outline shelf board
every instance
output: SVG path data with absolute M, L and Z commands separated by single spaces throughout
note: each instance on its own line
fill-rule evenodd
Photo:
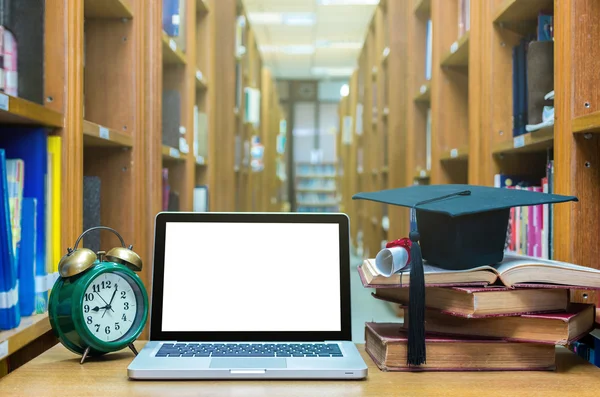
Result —
M 203 14 L 207 14 L 210 10 L 208 4 L 206 0 L 196 0 L 196 9 L 197 13 Z
M 127 4 L 121 0 L 84 0 L 84 17 L 90 19 L 129 19 L 133 18 L 133 14 L 128 4 Z
M 430 179 L 430 171 L 425 170 L 421 169 L 422 170 L 417 170 L 414 176 L 414 180 L 423 180 Z
M 553 10 L 553 0 L 504 0 L 497 8 L 494 14 L 494 23 L 501 24 L 519 24 L 528 21 L 537 21 L 537 18 L 540 11 L 545 10 Z
M 8 356 L 14 353 L 28 344 L 34 341 L 51 330 L 51 328 L 47 313 L 23 317 L 22 316 L 20 325 L 16 328 L 4 331 L 0 331 L 0 344 L 8 341 Z
M 544 151 L 553 146 L 554 136 L 554 127 L 550 126 L 537 131 L 535 131 L 516 137 L 511 140 L 499 143 L 494 146 L 492 152 L 495 155 L 511 153 L 527 153 Z
M 431 11 L 431 0 L 419 0 L 415 6 L 414 8 L 414 12 L 415 14 L 424 15 L 430 15 Z
M 469 44 L 470 32 L 466 31 L 460 39 L 456 41 L 452 44 L 450 49 L 447 53 L 443 58 L 441 64 L 442 66 L 459 67 L 467 67 L 469 59 Z
M 572 120 L 572 133 L 600 133 L 600 111 L 596 111 L 587 115 L 577 117 Z
M 430 81 L 427 81 L 427 82 L 421 85 L 419 89 L 419 93 L 414 97 L 413 101 L 416 102 L 424 103 L 428 103 L 430 102 L 431 94 L 431 85 Z
M 176 42 L 171 38 L 163 30 L 162 35 L 162 42 L 163 64 L 179 64 L 184 65 L 187 63 L 185 54 L 177 48 Z
M 440 161 L 455 161 L 464 160 L 468 159 L 469 148 L 467 144 L 464 146 L 444 151 L 440 157 Z
M 133 147 L 133 139 L 130 135 L 122 133 L 116 130 L 107 128 L 85 120 L 83 123 L 84 147 Z
M 203 90 L 207 90 L 208 88 L 208 83 L 205 77 L 201 71 L 197 69 L 196 74 L 196 85 L 197 89 Z
M 63 116 L 62 114 L 36 103 L 20 98 L 0 93 L 0 124 L 19 124 L 36 125 L 48 127 L 63 127 Z
M 199 155 L 195 156 L 195 162 L 197 166 L 203 167 L 207 166 L 206 159 L 202 156 Z
M 163 160 L 174 161 L 185 161 L 188 155 L 188 154 L 181 153 L 178 149 L 165 145 L 162 145 L 162 156 Z

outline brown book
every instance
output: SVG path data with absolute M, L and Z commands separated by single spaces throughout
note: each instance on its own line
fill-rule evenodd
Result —
M 366 323 L 365 338 L 365 349 L 379 368 L 384 371 L 487 371 L 510 370 L 550 370 L 555 368 L 555 346 L 550 344 L 512 342 L 503 340 L 475 339 L 463 337 L 438 336 L 426 335 L 427 363 L 419 366 L 407 366 L 407 332 L 403 330 L 401 324 L 389 323 Z
M 581 287 L 588 289 L 600 289 L 600 270 L 557 261 L 531 257 L 505 252 L 503 261 L 493 266 L 487 265 L 465 270 L 450 270 L 437 267 L 427 263 L 423 264 L 425 282 L 426 286 L 457 286 L 474 285 L 485 286 L 500 283 L 508 287 L 554 288 L 574 289 Z M 375 259 L 366 259 L 359 268 L 359 273 L 365 287 L 375 288 L 383 286 L 408 287 L 410 280 L 410 268 L 388 277 L 382 275 L 376 270 Z
M 434 309 L 427 309 L 425 313 L 425 330 L 434 334 L 454 335 L 489 338 L 497 338 L 511 341 L 545 343 L 555 345 L 566 345 L 588 333 L 593 328 L 595 319 L 594 305 L 572 304 L 568 312 L 543 314 L 526 314 L 518 316 L 503 317 L 467 318 L 448 315 Z M 408 308 L 400 305 L 400 315 L 404 320 L 403 328 L 407 328 L 409 319 Z
M 426 307 L 440 310 L 444 313 L 456 316 L 469 317 L 511 316 L 526 314 L 556 312 L 564 312 L 569 304 L 569 291 L 564 289 L 512 289 L 504 287 L 471 288 L 455 287 L 447 288 L 429 287 L 425 290 Z M 380 299 L 401 304 L 408 304 L 409 298 L 409 288 L 377 288 L 374 296 Z

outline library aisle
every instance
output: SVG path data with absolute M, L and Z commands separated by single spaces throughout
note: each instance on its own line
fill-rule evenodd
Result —
M 415 227 L 416 215 L 407 209 L 352 198 L 354 194 L 417 185 L 466 184 L 577 196 L 580 200 L 572 205 L 517 207 L 511 210 L 504 253 L 577 264 L 588 269 L 600 269 L 600 46 L 600 0 L 165 0 L 150 2 L 137 0 L 0 0 L 0 336 L 0 379 L 56 344 L 48 316 L 49 292 L 59 276 L 58 264 L 84 230 L 101 225 L 116 229 L 143 261 L 139 276 L 149 293 L 152 288 L 155 216 L 162 211 L 176 212 L 345 213 L 350 219 L 352 322 L 353 340 L 364 342 L 365 322 L 399 322 L 397 307 L 371 297 L 373 290 L 363 287 L 356 268 L 366 259 L 373 259 L 388 242 L 408 236 Z M 105 230 L 93 230 L 78 245 L 98 253 L 122 245 L 118 238 Z M 599 305 L 598 289 L 568 288 L 569 302 Z M 146 326 L 140 339 L 150 336 Z

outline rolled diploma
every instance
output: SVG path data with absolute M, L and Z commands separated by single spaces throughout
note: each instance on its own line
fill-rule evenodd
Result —
M 407 249 L 402 247 L 383 248 L 377 255 L 375 259 L 377 271 L 382 275 L 388 277 L 397 272 L 407 267 L 409 257 Z

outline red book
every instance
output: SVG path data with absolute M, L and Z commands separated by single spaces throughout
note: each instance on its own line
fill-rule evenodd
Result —
M 384 371 L 490 371 L 523 370 L 551 370 L 555 368 L 555 346 L 550 344 L 512 342 L 496 339 L 475 338 L 426 335 L 427 363 L 419 366 L 407 366 L 407 333 L 400 324 L 390 323 L 366 323 L 365 336 L 365 349 L 378 367 Z
M 456 287 L 450 288 L 426 288 L 425 299 L 425 304 L 427 308 L 439 310 L 444 314 L 468 318 L 478 318 L 521 315 L 527 313 L 565 312 L 569 305 L 569 291 L 565 289 L 536 289 L 532 288 L 514 289 L 505 287 L 472 288 Z M 378 288 L 373 296 L 379 299 L 398 304 L 409 304 L 409 290 L 405 288 Z
M 584 336 L 594 327 L 595 315 L 594 305 L 572 304 L 566 312 L 541 314 L 524 314 L 517 316 L 503 317 L 467 318 L 449 315 L 434 309 L 427 309 L 425 315 L 425 323 L 426 331 L 431 333 L 474 337 L 497 338 L 511 341 L 545 343 L 556 345 L 566 345 Z M 404 328 L 407 328 L 409 313 L 406 306 L 400 306 L 400 314 L 404 321 Z

